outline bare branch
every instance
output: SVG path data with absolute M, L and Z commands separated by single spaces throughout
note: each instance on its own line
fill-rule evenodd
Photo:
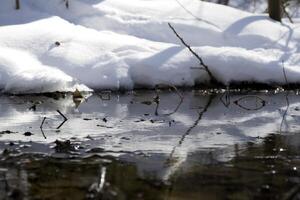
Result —
M 294 23 L 289 13 L 286 9 L 286 7 L 282 2 L 281 7 L 282 5 L 282 10 L 291 23 Z
M 200 64 L 203 68 L 208 74 L 210 78 L 211 82 L 217 83 L 218 82 L 216 78 L 213 75 L 209 69 L 209 67 L 204 63 L 202 58 L 194 51 L 192 49 L 183 39 L 176 31 L 173 26 L 169 23 L 168 24 L 169 26 L 174 33 L 184 46 L 187 47 L 190 52 L 199 60 Z

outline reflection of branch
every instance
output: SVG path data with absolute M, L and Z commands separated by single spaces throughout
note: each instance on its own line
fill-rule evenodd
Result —
M 283 112 L 282 120 L 280 126 L 280 135 L 282 132 L 282 128 L 283 124 L 286 119 L 286 114 L 287 116 L 288 110 L 290 105 L 288 97 L 289 93 L 290 92 L 286 92 L 285 98 L 286 100 L 286 105 L 287 105 L 284 114 Z
M 183 39 L 176 31 L 173 26 L 169 23 L 168 24 L 170 28 L 181 42 L 185 47 L 187 47 L 190 52 L 197 58 L 199 62 L 202 67 L 202 69 L 206 69 L 205 70 L 209 76 L 212 82 L 217 83 L 217 80 L 216 79 L 211 72 L 208 67 L 203 61 L 203 60 L 196 52 L 192 50 L 191 46 L 188 45 Z
M 155 115 L 158 116 L 169 116 L 177 112 L 183 102 L 184 97 L 182 95 L 178 90 L 176 87 L 177 86 L 166 84 L 158 84 L 160 85 L 156 85 L 156 88 L 159 86 L 167 86 L 171 87 L 175 91 L 178 96 L 179 96 L 180 100 L 176 107 L 172 112 L 165 114 L 159 114 L 158 112 L 160 101 L 159 95 L 156 89 L 156 95 L 158 95 L 155 98 L 156 107 L 155 110 Z
M 283 123 L 286 119 L 286 114 L 287 116 L 288 110 L 290 105 L 288 97 L 289 93 L 290 92 L 286 92 L 285 98 L 286 100 L 286 109 L 282 117 L 282 120 L 280 126 L 280 134 L 282 133 L 282 129 Z M 283 73 L 286 84 L 288 87 L 288 81 L 285 69 L 284 63 L 282 63 L 283 69 Z
M 198 117 L 191 127 L 188 128 L 185 133 L 181 136 L 180 140 L 179 140 L 177 145 L 173 147 L 173 148 L 168 159 L 167 158 L 167 162 L 171 161 L 171 159 L 172 159 L 177 148 L 181 146 L 187 136 L 190 135 L 191 131 L 198 125 L 202 118 L 204 113 L 208 111 L 207 110 L 211 104 L 214 96 L 210 95 L 208 100 L 202 111 L 200 112 L 199 113 Z
M 57 111 L 64 119 L 64 121 L 55 129 L 60 129 L 63 124 L 68 120 L 65 115 L 63 115 L 58 109 Z
M 40 126 L 40 129 L 44 138 L 47 139 L 44 133 L 43 128 L 44 123 L 46 119 L 46 117 L 44 117 Z

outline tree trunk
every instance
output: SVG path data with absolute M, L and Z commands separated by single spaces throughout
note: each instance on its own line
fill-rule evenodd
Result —
M 15 0 L 15 9 L 18 10 L 20 9 L 20 1 L 19 0 Z
M 281 22 L 282 12 L 282 7 L 281 2 L 282 4 L 281 0 L 268 0 L 268 10 L 270 18 L 272 18 L 274 20 Z

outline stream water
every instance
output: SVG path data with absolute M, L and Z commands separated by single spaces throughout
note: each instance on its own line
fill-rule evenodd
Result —
M 168 199 L 172 200 L 195 199 L 300 199 L 300 179 L 299 175 L 300 163 L 300 97 L 296 91 L 286 92 L 271 91 L 259 92 L 210 92 L 198 90 L 180 91 L 138 91 L 122 93 L 101 92 L 88 96 L 83 100 L 73 99 L 72 95 L 64 94 L 11 96 L 7 95 L 0 96 L 0 177 L 0 199 L 126 199 L 130 200 L 137 199 L 153 200 Z

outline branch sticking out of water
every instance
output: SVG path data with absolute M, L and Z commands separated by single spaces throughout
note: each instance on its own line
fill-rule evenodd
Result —
M 40 126 L 40 129 L 44 138 L 47 139 L 47 138 L 44 133 L 43 128 L 44 123 L 46 119 L 46 117 L 44 117 Z
M 202 67 L 199 69 L 204 69 L 206 71 L 210 78 L 211 82 L 216 83 L 218 82 L 216 78 L 214 76 L 209 69 L 209 68 L 204 62 L 202 58 L 192 49 L 190 45 L 187 44 L 184 40 L 177 32 L 173 26 L 169 23 L 168 24 L 170 28 L 177 37 L 186 48 L 188 48 L 189 51 L 197 58 L 199 62 Z
M 57 111 L 64 119 L 66 122 L 68 120 L 67 117 L 58 110 Z
M 64 119 L 64 120 L 57 128 L 57 129 L 61 128 L 62 125 L 68 120 L 66 116 L 62 114 L 58 109 L 57 111 Z
M 46 119 L 46 117 L 44 117 L 40 126 L 40 129 L 43 129 L 43 125 Z

